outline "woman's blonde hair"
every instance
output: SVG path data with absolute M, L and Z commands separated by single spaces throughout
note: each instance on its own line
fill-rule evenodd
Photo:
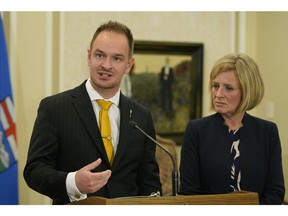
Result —
M 229 54 L 217 60 L 212 69 L 210 75 L 209 90 L 212 91 L 212 83 L 216 76 L 222 72 L 226 72 L 231 70 L 235 72 L 235 74 L 238 79 L 240 84 L 241 94 L 241 101 L 239 106 L 236 112 L 248 111 L 252 109 L 258 105 L 261 101 L 264 95 L 264 84 L 257 64 L 252 58 L 245 54 L 238 53 L 236 54 Z M 211 104 L 214 109 L 213 102 L 211 97 Z

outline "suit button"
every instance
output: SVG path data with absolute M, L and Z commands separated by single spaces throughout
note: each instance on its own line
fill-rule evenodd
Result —
M 78 199 L 80 199 L 80 195 L 79 194 L 75 194 L 75 198 Z

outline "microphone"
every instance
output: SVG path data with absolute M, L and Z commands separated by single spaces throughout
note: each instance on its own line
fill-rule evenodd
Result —
M 177 196 L 178 192 L 178 173 L 175 160 L 172 154 L 162 145 L 150 136 L 139 127 L 136 122 L 132 121 L 130 121 L 129 124 L 134 128 L 139 130 L 140 131 L 147 137 L 152 141 L 159 147 L 168 154 L 171 159 L 173 164 L 172 179 L 172 194 L 173 196 Z

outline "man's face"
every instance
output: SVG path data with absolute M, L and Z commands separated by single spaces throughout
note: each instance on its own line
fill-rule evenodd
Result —
M 120 86 L 121 80 L 124 74 L 129 72 L 134 62 L 134 58 L 129 58 L 129 50 L 128 41 L 125 35 L 117 33 L 110 31 L 103 31 L 97 37 L 94 42 L 91 50 L 88 50 L 88 63 L 90 70 L 91 83 L 95 90 L 97 90 L 99 93 L 108 97 L 112 96 L 119 90 Z

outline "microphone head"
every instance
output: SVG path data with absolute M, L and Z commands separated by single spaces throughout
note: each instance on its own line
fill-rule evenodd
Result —
M 132 121 L 129 122 L 129 123 L 131 127 L 136 128 L 137 124 L 136 122 Z

